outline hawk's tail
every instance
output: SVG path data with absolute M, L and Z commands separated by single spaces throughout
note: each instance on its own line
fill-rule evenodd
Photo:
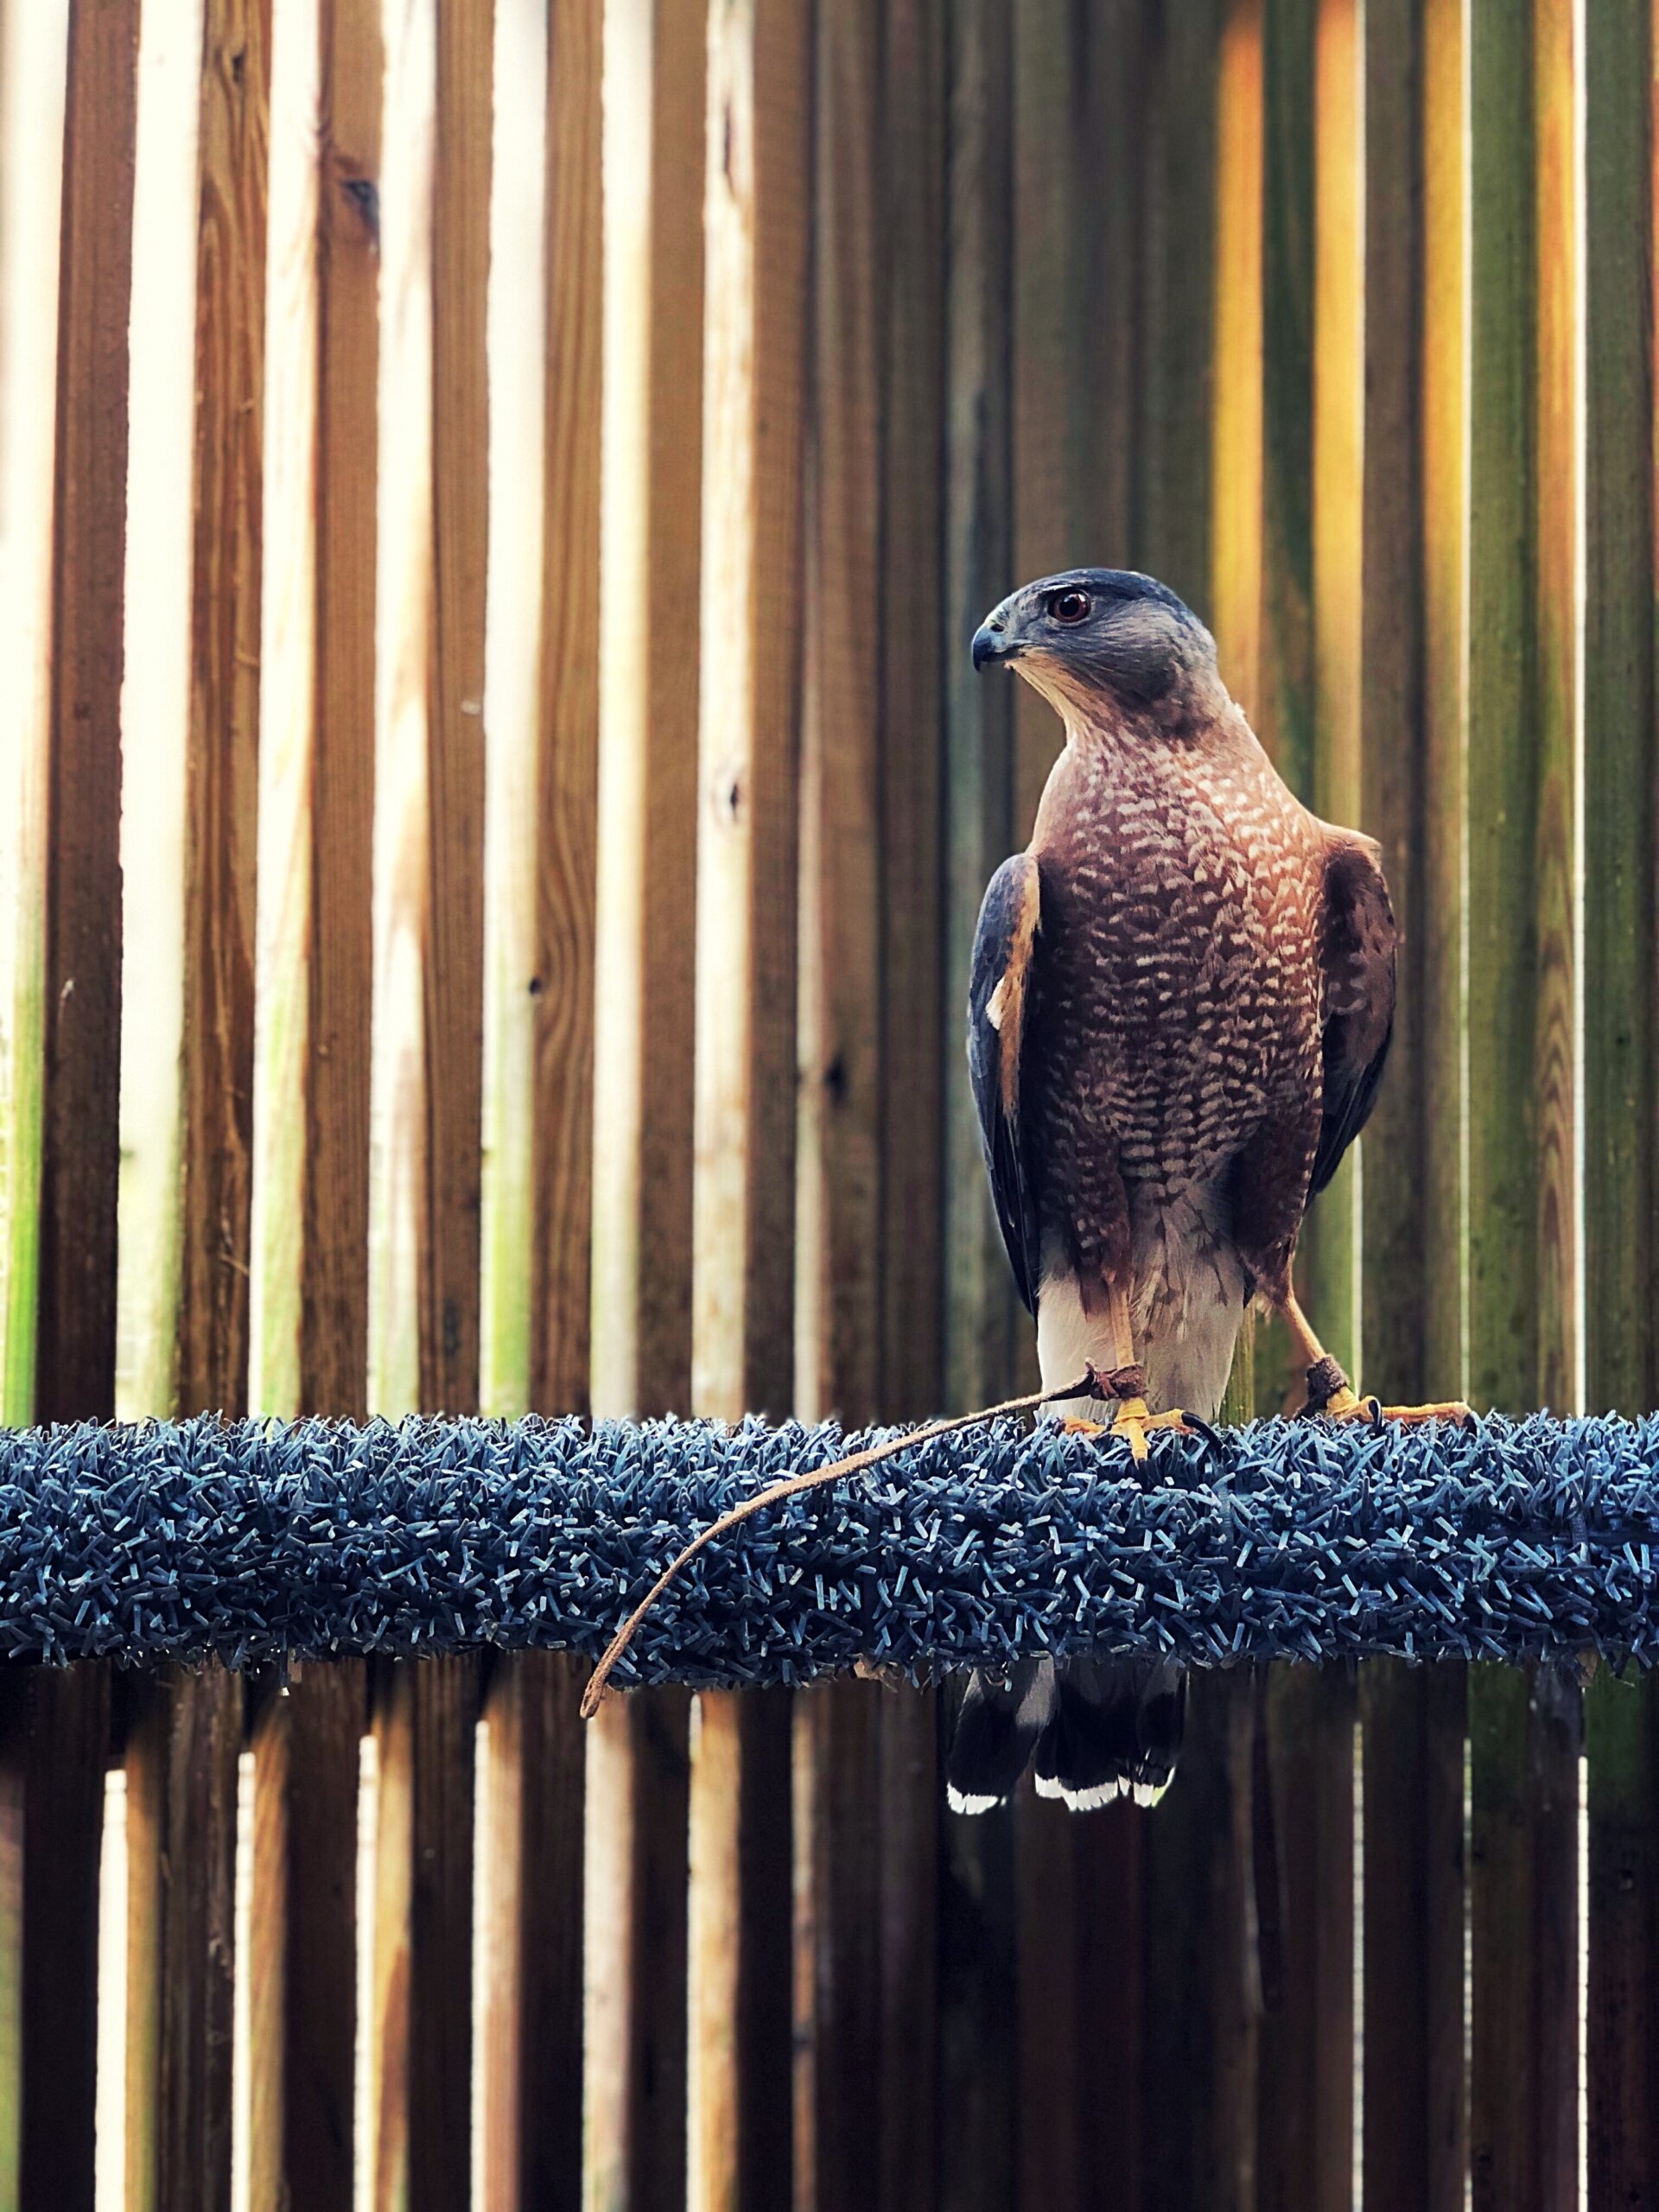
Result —
M 1141 1805 L 1154 1804 L 1170 1784 L 1180 1748 L 1185 1707 L 1185 1677 L 1179 1667 L 1155 1659 L 1080 1659 L 1022 1661 L 1001 1684 L 976 1673 L 968 1683 L 946 1761 L 948 1801 L 957 1813 L 983 1812 L 1008 1796 L 1033 1755 L 1038 1794 L 1061 1798 L 1072 1811 L 1090 1810 L 1129 1795 Z

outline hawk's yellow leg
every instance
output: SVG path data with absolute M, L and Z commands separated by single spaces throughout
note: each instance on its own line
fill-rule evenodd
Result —
M 1473 1421 L 1471 1408 L 1459 1401 L 1405 1406 L 1383 1405 L 1373 1395 L 1361 1396 L 1355 1392 L 1339 1363 L 1324 1350 L 1292 1291 L 1281 1309 L 1291 1333 L 1294 1362 L 1306 1370 L 1309 1394 L 1303 1414 L 1321 1414 L 1334 1420 L 1396 1421 L 1408 1423 L 1436 1421 L 1467 1422 Z
M 1070 1417 L 1062 1425 L 1067 1432 L 1094 1435 L 1109 1434 L 1128 1444 L 1133 1459 L 1140 1463 L 1148 1458 L 1147 1433 L 1153 1430 L 1167 1429 L 1192 1433 L 1180 1408 L 1154 1414 L 1141 1395 L 1141 1370 L 1135 1358 L 1128 1294 L 1115 1288 L 1109 1293 L 1109 1319 L 1113 1341 L 1113 1370 L 1109 1380 L 1123 1386 L 1116 1398 L 1116 1412 L 1109 1429 L 1103 1424 Z

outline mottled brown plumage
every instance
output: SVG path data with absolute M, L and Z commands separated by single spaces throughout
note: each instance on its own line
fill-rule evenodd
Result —
M 1315 1359 L 1324 1355 L 1295 1308 L 1290 1272 L 1302 1217 L 1367 1117 L 1388 1047 L 1394 1008 L 1395 929 L 1376 845 L 1316 819 L 1286 787 L 1220 680 L 1210 634 L 1179 600 L 1148 578 L 1085 569 L 1027 586 L 993 613 L 975 639 L 975 664 L 1008 660 L 1062 715 L 1067 741 L 1043 795 L 1028 851 L 1004 865 L 988 893 L 975 950 L 969 1051 L 998 1215 L 1022 1294 L 1036 1316 L 1043 1381 L 1051 1387 L 1092 1368 L 1128 1376 L 1116 1424 L 1140 1452 L 1149 1408 L 1217 1414 L 1239 1327 L 1252 1295 L 1288 1313 Z M 1124 1788 L 1151 1795 L 1169 1773 L 1175 1748 L 1150 1726 L 1149 1705 L 1171 1702 L 1169 1670 L 1119 1669 L 1091 1704 L 1096 1740 L 1050 1781 L 1071 1802 L 1096 1802 Z M 998 1745 L 999 1698 L 1034 1745 L 1079 1738 L 1076 1695 L 1039 1669 L 1001 1692 L 982 1682 L 970 1692 L 964 1732 Z M 986 1800 L 970 1755 L 950 1778 L 958 1802 Z

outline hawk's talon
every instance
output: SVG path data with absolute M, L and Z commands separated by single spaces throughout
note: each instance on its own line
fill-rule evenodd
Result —
M 1097 1438 L 1108 1433 L 1106 1425 L 1082 1416 L 1065 1416 L 1058 1423 L 1061 1433 Z
M 1466 1427 L 1472 1427 L 1476 1420 L 1471 1408 L 1461 1401 L 1402 1406 L 1383 1405 L 1374 1395 L 1358 1395 L 1344 1382 L 1321 1407 L 1310 1402 L 1304 1409 L 1304 1416 L 1322 1414 L 1338 1421 L 1367 1421 L 1374 1429 L 1380 1430 L 1386 1421 L 1417 1425 L 1440 1420 Z
M 1141 1397 L 1121 1399 L 1109 1433 L 1113 1439 L 1128 1443 L 1134 1461 L 1142 1463 L 1148 1458 L 1147 1433 L 1154 1430 L 1171 1430 L 1179 1433 L 1194 1433 L 1182 1409 L 1173 1408 L 1154 1414 L 1151 1413 Z

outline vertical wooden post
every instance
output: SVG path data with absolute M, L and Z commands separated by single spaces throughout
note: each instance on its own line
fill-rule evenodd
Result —
M 1465 296 L 1463 35 L 1459 8 L 1377 0 L 1366 11 L 1365 368 L 1362 747 L 1363 825 L 1380 838 L 1405 943 L 1389 1071 L 1365 1141 L 1362 1334 L 1371 1384 L 1404 1399 L 1457 1394 L 1463 1385 L 1460 1251 L 1463 394 Z M 1363 1736 L 1363 2163 L 1365 2198 L 1385 2212 L 1455 2212 L 1463 2202 L 1466 2162 L 1463 1977 L 1465 1686 L 1462 1667 L 1378 1663 L 1363 1670 L 1360 1695 Z
M 705 15 L 697 7 L 633 1 L 605 11 L 603 461 L 600 552 L 600 713 L 592 1323 L 594 1407 L 598 1414 L 641 1418 L 688 1408 L 690 1394 L 694 1053 L 701 456 L 702 425 L 702 164 L 705 137 Z M 588 2200 L 595 2207 L 679 2202 L 685 2190 L 687 2005 L 685 1921 L 689 1700 L 677 1691 L 646 1691 L 607 1704 L 591 1733 L 588 1769 Z
M 1541 1401 L 1566 1411 L 1575 1402 L 1573 1042 L 1573 577 L 1572 27 L 1562 0 L 1478 0 L 1471 18 L 1471 239 L 1468 881 L 1471 1398 L 1514 1412 Z M 1532 2210 L 1572 2204 L 1576 2192 L 1576 1966 L 1577 1691 L 1555 1677 L 1482 1666 L 1471 1678 L 1473 2031 L 1471 2120 L 1475 2205 Z
M 864 1425 L 877 1416 L 880 1351 L 882 1007 L 881 635 L 884 615 L 880 396 L 883 337 L 881 11 L 863 0 L 815 15 L 811 404 L 804 442 L 805 604 L 801 782 L 796 1390 L 800 1415 Z M 879 2113 L 878 1697 L 873 1685 L 853 1681 L 817 1686 L 794 1701 L 796 2204 L 840 2212 L 875 2202 L 877 2164 L 845 2122 L 850 2110 Z
M 880 12 L 884 24 L 881 232 L 885 239 L 881 375 L 884 604 L 903 601 L 903 615 L 881 621 L 881 1028 L 880 1374 L 877 1408 L 884 1418 L 922 1418 L 944 1402 L 944 1084 L 961 1080 L 954 1061 L 958 1018 L 944 995 L 944 575 L 946 47 L 945 0 L 896 0 Z M 932 2204 L 936 2161 L 938 1777 L 933 1693 L 920 1689 L 878 1700 L 880 2120 L 876 2190 L 884 2212 Z
M 588 1396 L 589 1235 L 594 1145 L 592 1052 L 600 520 L 596 425 L 601 402 L 601 15 L 587 0 L 550 11 L 537 0 L 496 0 L 493 183 L 488 321 L 491 469 L 487 608 L 481 1384 L 484 1409 L 496 1416 L 585 1410 Z M 575 2204 L 582 2192 L 584 1762 L 589 1749 L 574 1717 L 580 1670 L 556 1654 L 519 1654 L 493 1669 L 485 1704 L 481 1890 L 483 2199 L 489 2212 Z
M 715 0 L 709 16 L 705 230 L 705 325 L 692 1399 L 698 1412 L 733 1420 L 749 1408 L 780 1414 L 793 1399 L 795 929 L 802 537 L 800 506 L 810 168 L 810 13 L 785 0 Z M 754 1878 L 753 1836 L 766 1833 L 777 1848 L 787 1823 L 787 1758 L 768 1710 L 723 1695 L 700 1698 L 694 1727 L 690 1807 L 692 2022 L 721 2012 L 735 2024 L 730 2040 L 693 2037 L 688 2194 L 699 2210 L 776 2202 L 788 2183 L 755 2154 L 788 2160 L 775 2123 L 789 2096 L 787 2043 L 770 2048 L 748 1993 L 788 1970 L 787 1901 Z
M 353 2088 L 355 2056 L 355 1902 L 353 1879 L 360 1743 L 366 1719 L 364 1669 L 359 1662 L 339 1661 L 308 1666 L 286 1694 L 270 1696 L 256 1722 L 252 1944 L 251 1956 L 238 1967 L 251 1975 L 250 2212 L 276 2212 L 302 2202 L 321 2212 L 351 2212 L 354 2189 Z
M 1585 24 L 1586 601 L 1584 647 L 1584 1192 L 1587 1405 L 1634 1413 L 1652 1404 L 1659 1381 L 1659 1340 L 1656 1337 L 1655 984 L 1655 512 L 1651 461 L 1654 416 L 1653 22 L 1648 6 L 1615 5 L 1586 11 Z M 1627 2204 L 1659 2196 L 1659 1707 L 1646 1678 L 1619 1681 L 1603 1669 L 1586 1696 L 1589 1802 L 1588 2183 L 1592 2206 Z
M 202 49 L 195 327 L 196 404 L 184 963 L 182 1166 L 175 1363 L 177 1401 L 182 1409 L 246 1410 L 254 1020 L 255 807 L 257 753 L 266 213 L 269 134 L 270 0 L 208 0 Z
M 128 1724 L 127 1759 L 129 1851 L 126 2203 L 137 2212 L 213 2212 L 229 2200 L 232 2154 L 232 2052 L 237 1782 L 243 1732 L 242 1681 L 215 1664 L 194 1673 L 173 1669 L 141 1686 Z
M 378 10 L 367 0 L 299 0 L 273 53 L 266 352 L 250 1403 L 260 1412 L 362 1414 L 367 1370 L 368 1105 L 376 496 L 378 217 L 381 63 Z
M 950 0 L 947 18 L 946 226 L 950 242 L 944 337 L 946 423 L 943 618 L 945 846 L 944 948 L 945 1403 L 964 1411 L 998 1397 L 1014 1373 L 1016 1300 L 984 1179 L 978 1129 L 960 1058 L 975 921 L 988 877 L 1018 842 L 1013 819 L 1014 686 L 975 675 L 967 652 L 975 626 L 1014 582 L 1010 470 L 1012 440 L 1010 379 L 1013 13 L 991 0 Z M 970 1820 L 940 1813 L 937 2186 L 941 2201 L 975 2212 L 1014 2202 L 1017 2173 L 1011 2089 L 1019 2056 L 1014 2005 L 1014 1902 L 1011 1817 L 1002 1811 Z M 940 1729 L 947 1734 L 953 1700 L 940 1698 Z
M 368 0 L 296 0 L 270 49 L 269 245 L 266 267 L 255 1040 L 249 1402 L 260 1412 L 361 1414 L 366 1401 L 368 1123 L 378 315 L 378 213 L 381 63 L 378 10 Z M 357 1752 L 365 1714 L 361 1679 L 309 1668 L 261 1716 L 257 1733 L 251 2028 L 251 2199 L 256 2212 L 300 2201 L 344 2212 L 353 2190 Z

